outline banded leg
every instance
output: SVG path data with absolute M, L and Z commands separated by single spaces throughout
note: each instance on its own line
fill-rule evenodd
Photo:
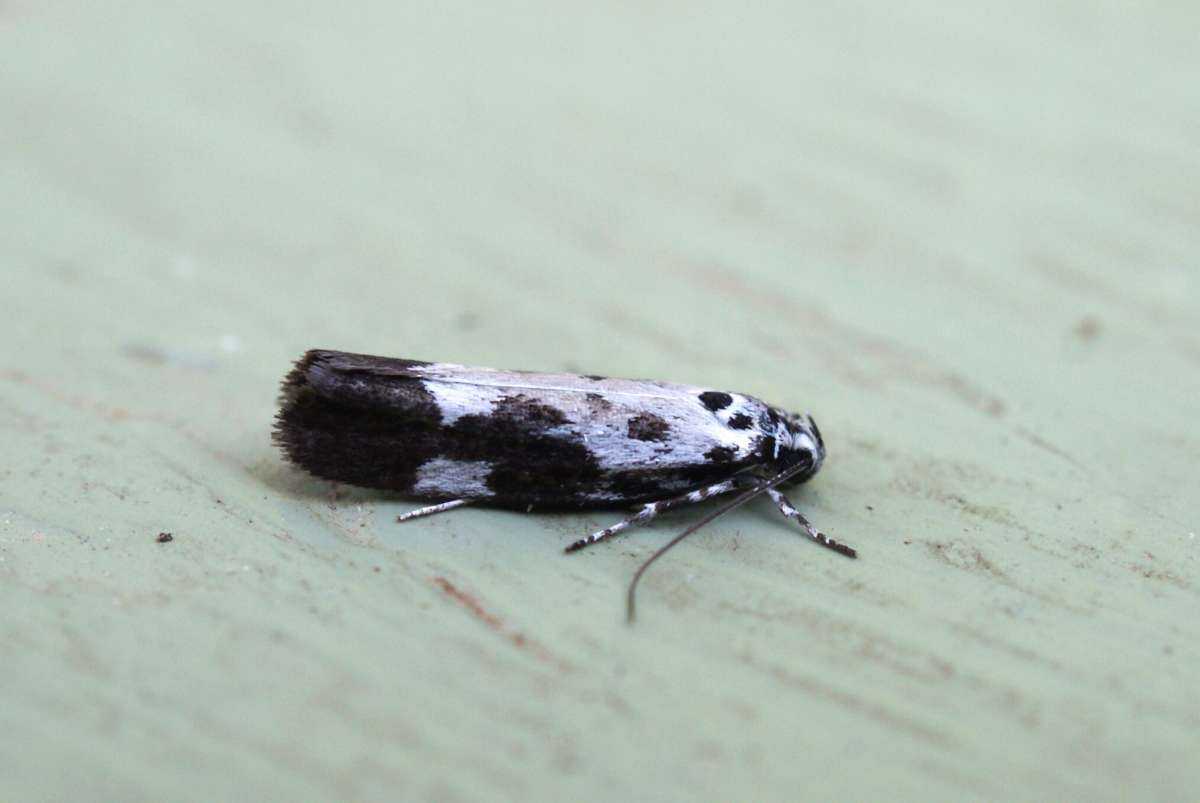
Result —
M 468 499 L 457 499 L 424 507 L 398 516 L 396 522 L 402 522 L 443 512 L 457 508 L 471 503 L 474 500 Z
M 852 547 L 840 543 L 827 537 L 813 526 L 790 502 L 781 492 L 771 487 L 767 493 L 777 506 L 783 515 L 796 520 L 809 536 L 820 545 L 851 558 L 856 558 L 856 552 Z
M 730 479 L 678 496 L 645 504 L 637 513 L 625 519 L 575 542 L 565 548 L 565 552 L 573 552 L 607 538 L 631 527 L 648 523 L 662 513 L 678 506 L 697 503 L 718 495 L 723 494 L 741 487 L 739 479 Z

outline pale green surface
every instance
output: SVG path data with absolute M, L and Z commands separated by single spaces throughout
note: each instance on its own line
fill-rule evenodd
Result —
M 158 3 L 0 3 L 0 258 L 6 311 L 0 360 L 0 650 L 3 656 L 0 799 L 764 800 L 901 798 L 1194 799 L 1200 784 L 1198 383 L 1200 372 L 1200 16 L 1191 3 L 919 4 L 694 7 L 674 3 L 415 6 Z M 763 502 L 710 526 L 648 574 L 636 628 L 622 623 L 623 589 L 639 561 L 697 514 L 688 513 L 572 558 L 558 549 L 619 513 L 534 516 L 471 509 L 398 527 L 391 520 L 411 503 L 310 480 L 283 465 L 267 440 L 277 383 L 293 358 L 313 346 L 501 366 L 656 377 L 740 390 L 816 414 L 831 449 L 825 470 L 794 499 L 823 527 L 861 550 L 857 563 L 809 546 Z

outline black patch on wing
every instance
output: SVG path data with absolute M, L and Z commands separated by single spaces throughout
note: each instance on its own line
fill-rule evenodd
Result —
M 437 402 L 421 381 L 401 374 L 415 362 L 310 350 L 284 379 L 273 438 L 291 460 L 320 478 L 377 488 L 409 490 L 415 482 L 417 468 L 439 452 L 431 438 L 443 420 Z M 381 366 L 389 369 L 381 373 L 372 370 Z
M 628 438 L 644 441 L 661 442 L 666 441 L 671 427 L 666 420 L 652 413 L 641 413 L 628 420 Z
M 595 458 L 579 436 L 547 433 L 548 429 L 567 423 L 567 417 L 559 410 L 522 395 L 501 398 L 496 402 L 490 415 L 465 415 L 439 433 L 446 447 L 445 456 L 459 460 L 480 460 L 490 462 L 493 467 L 484 483 L 496 495 L 495 504 L 521 506 L 532 504 L 566 504 L 567 498 L 583 489 L 595 488 L 601 473 Z
M 737 413 L 729 418 L 728 424 L 732 429 L 741 430 L 749 429 L 753 424 L 753 419 L 744 413 Z
M 733 400 L 729 393 L 714 391 L 706 391 L 697 396 L 702 403 L 709 411 L 716 412 L 727 407 L 732 404 Z
M 718 463 L 720 464 L 733 462 L 737 454 L 737 448 L 730 446 L 716 446 L 706 452 L 704 456 L 710 463 Z
M 612 404 L 604 395 L 599 393 L 590 392 L 585 394 L 585 398 L 591 407 L 600 412 L 606 412 L 612 408 Z

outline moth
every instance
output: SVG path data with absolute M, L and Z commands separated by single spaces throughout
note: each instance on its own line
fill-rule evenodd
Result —
M 715 518 L 764 493 L 816 543 L 853 559 L 855 550 L 820 533 L 786 498 L 780 487 L 807 481 L 821 468 L 826 452 L 820 431 L 810 415 L 785 412 L 752 396 L 680 384 L 580 375 L 501 370 L 313 349 L 304 355 L 284 379 L 273 437 L 289 460 L 317 477 L 432 501 L 430 505 L 398 517 L 400 522 L 474 504 L 521 510 L 636 507 L 634 514 L 565 547 L 570 553 L 652 520 L 667 510 L 740 491 L 733 499 L 679 534 L 641 565 L 628 588 L 627 615 L 633 621 L 635 587 L 648 566 L 675 544 Z

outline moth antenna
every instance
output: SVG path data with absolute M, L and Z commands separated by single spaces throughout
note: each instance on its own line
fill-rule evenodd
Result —
M 739 507 L 784 482 L 808 466 L 802 463 L 778 473 L 775 477 L 747 490 L 727 503 L 688 527 L 655 552 L 639 567 L 631 581 L 627 593 L 627 623 L 632 624 L 635 619 L 635 594 L 637 585 L 645 571 L 660 557 L 684 539 L 717 518 Z

